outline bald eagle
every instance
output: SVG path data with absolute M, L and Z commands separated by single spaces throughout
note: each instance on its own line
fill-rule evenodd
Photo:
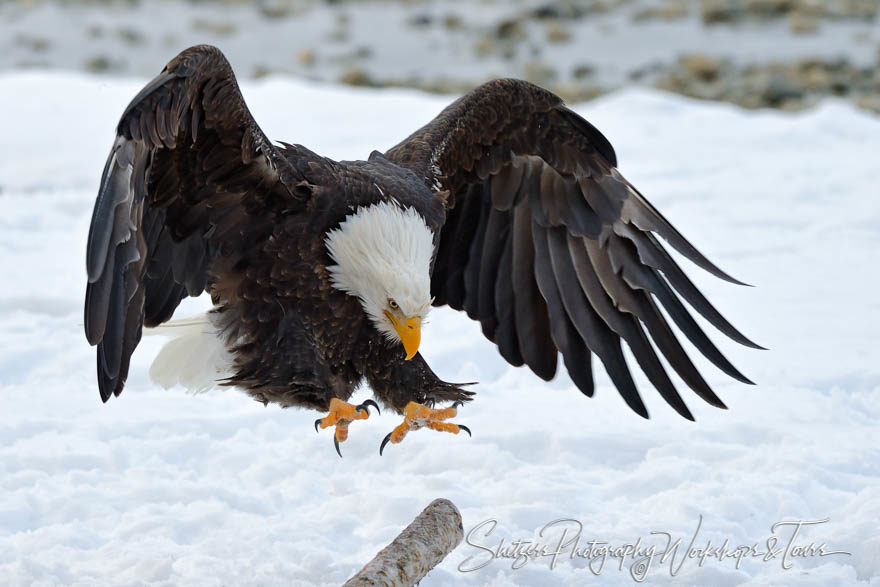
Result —
M 466 311 L 509 364 L 527 366 L 544 381 L 555 376 L 559 354 L 573 383 L 586 396 L 593 395 L 592 354 L 598 356 L 624 401 L 640 416 L 649 417 L 622 353 L 621 340 L 662 397 L 684 418 L 694 419 L 659 360 L 655 347 L 696 395 L 715 406 L 724 407 L 684 351 L 659 307 L 663 307 L 683 334 L 717 367 L 740 382 L 751 383 L 719 352 L 682 303 L 681 297 L 721 332 L 743 345 L 760 348 L 740 333 L 702 295 L 662 245 L 658 236 L 695 264 L 722 279 L 739 284 L 704 257 L 620 173 L 610 141 L 552 93 L 522 80 L 502 79 L 483 84 L 450 105 L 433 120 L 384 154 L 374 151 L 366 161 L 333 161 L 299 145 L 270 142 L 248 111 L 229 64 L 217 47 L 195 46 L 180 53 L 124 109 L 100 184 L 87 242 L 86 338 L 97 347 L 97 380 L 103 402 L 122 392 L 143 327 L 155 328 L 169 321 L 182 299 L 208 292 L 214 304 L 207 316 L 166 325 L 175 336 L 161 352 L 150 372 L 157 381 L 198 389 L 216 384 L 238 386 L 257 400 L 328 412 L 315 427 L 335 427 L 334 444 L 346 440 L 350 422 L 367 418 L 373 399 L 355 407 L 346 401 L 364 379 L 379 402 L 405 418 L 380 444 L 400 442 L 408 431 L 423 427 L 455 433 L 468 428 L 447 421 L 474 393 L 438 378 L 418 352 L 422 324 L 433 305 Z

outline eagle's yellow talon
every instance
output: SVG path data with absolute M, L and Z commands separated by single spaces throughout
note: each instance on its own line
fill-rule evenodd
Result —
M 433 430 L 458 434 L 460 428 L 456 425 L 451 423 L 438 422 L 430 421 L 426 423 L 427 427 Z
M 421 404 L 411 401 L 404 407 L 404 421 L 390 432 L 383 440 L 380 446 L 380 456 L 388 443 L 396 444 L 402 441 L 409 431 L 426 427 L 433 430 L 458 434 L 462 429 L 470 435 L 470 430 L 465 426 L 442 421 L 456 416 L 458 410 L 454 407 L 439 409 L 433 409 Z
M 363 420 L 369 418 L 369 411 L 368 406 L 373 406 L 379 411 L 378 405 L 372 400 L 367 400 L 359 405 L 353 405 L 336 398 L 332 398 L 330 402 L 328 416 L 315 420 L 315 428 L 317 433 L 319 429 L 324 429 L 335 425 L 334 441 L 334 445 L 339 456 L 342 457 L 339 445 L 340 442 L 344 442 L 348 437 L 348 432 L 349 424 L 355 420 Z

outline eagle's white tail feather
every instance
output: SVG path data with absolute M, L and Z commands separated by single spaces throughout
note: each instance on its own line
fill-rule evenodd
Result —
M 204 392 L 216 386 L 218 381 L 232 374 L 233 356 L 228 350 L 209 316 L 205 314 L 197 317 L 171 321 L 154 328 L 148 328 L 143 331 L 149 335 L 162 335 L 172 337 L 162 348 L 150 368 L 150 377 L 153 382 L 167 389 L 179 384 L 192 393 Z

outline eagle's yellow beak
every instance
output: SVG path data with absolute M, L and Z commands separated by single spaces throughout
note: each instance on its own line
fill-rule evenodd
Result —
M 417 353 L 420 342 L 420 335 L 421 317 L 415 316 L 407 319 L 403 324 L 395 318 L 391 313 L 386 310 L 384 312 L 391 322 L 399 336 L 406 352 L 405 360 L 409 360 Z

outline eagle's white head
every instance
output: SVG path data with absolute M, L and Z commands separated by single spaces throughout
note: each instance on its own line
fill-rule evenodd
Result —
M 406 359 L 412 358 L 419 348 L 421 323 L 431 308 L 430 283 L 430 265 L 433 252 L 433 233 L 419 214 L 413 208 L 403 208 L 387 201 L 364 207 L 360 207 L 337 227 L 326 234 L 325 242 L 334 265 L 328 267 L 333 287 L 359 299 L 364 310 L 375 326 L 389 341 L 402 343 L 406 352 Z

